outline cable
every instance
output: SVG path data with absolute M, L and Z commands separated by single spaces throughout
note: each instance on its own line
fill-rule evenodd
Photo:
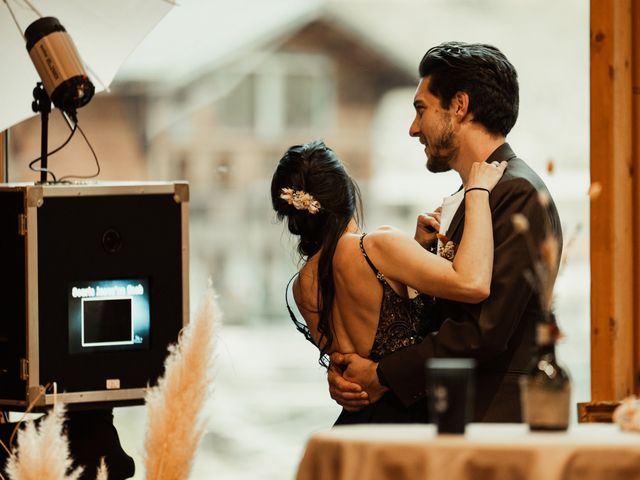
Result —
M 29 163 L 29 167 L 32 171 L 39 172 L 45 171 L 53 177 L 53 181 L 56 182 L 58 181 L 56 177 L 52 171 L 48 169 L 35 168 L 32 166 L 43 158 L 40 156 Z M 56 153 L 66 146 L 71 140 L 75 133 L 78 126 L 74 124 L 70 134 L 63 144 L 47 154 L 49 156 L 50 156 Z M 67 123 L 71 129 L 71 125 L 67 122 Z M 66 121 L 66 116 L 65 118 L 63 114 L 63 119 L 64 117 Z
M 43 16 L 40 11 L 37 10 L 32 3 L 28 0 L 23 0 L 26 5 L 39 17 L 42 18 Z
M 53 183 L 59 183 L 71 178 L 80 179 L 89 179 L 94 178 L 100 174 L 101 168 L 95 151 L 82 129 L 77 122 L 73 114 L 72 123 L 65 113 L 61 111 L 63 118 L 71 130 L 70 134 L 62 144 L 47 154 L 50 156 L 58 152 L 69 143 L 77 131 L 79 131 L 83 137 L 93 156 L 97 167 L 96 173 L 89 175 L 80 175 L 74 174 L 70 175 L 66 175 L 58 179 L 50 169 L 35 168 L 34 164 L 41 160 L 41 157 L 36 158 L 29 163 L 29 167 L 32 171 L 39 172 L 46 171 L 53 179 Z
M 61 182 L 66 179 L 70 178 L 83 179 L 88 179 L 96 177 L 100 174 L 101 170 L 100 164 L 94 149 L 81 128 L 76 122 L 75 126 L 80 132 L 92 153 L 97 167 L 97 172 L 92 175 L 68 175 L 60 178 L 58 181 Z
M 19 32 L 22 37 L 22 38 L 26 40 L 22 30 L 18 22 L 12 9 L 9 4 L 8 0 L 4 0 L 4 2 L 8 9 Z
M 70 134 L 63 144 L 47 154 L 49 156 L 55 154 L 67 145 L 74 135 L 76 130 L 76 126 L 75 125 L 72 129 Z M 35 169 L 31 166 L 42 159 L 41 158 L 40 156 L 29 163 L 29 166 L 31 170 L 36 171 L 42 171 L 45 169 Z M 50 173 L 53 175 L 52 171 Z M 45 170 L 49 171 L 48 169 Z
M 46 393 L 52 385 L 51 383 L 47 383 L 43 388 L 41 388 L 38 394 L 30 403 L 20 419 L 17 423 L 13 430 L 9 440 L 9 445 L 10 447 L 13 443 L 14 438 L 18 432 L 20 426 L 27 416 L 35 406 L 42 396 L 47 394 Z M 3 445 L 6 450 L 7 447 Z

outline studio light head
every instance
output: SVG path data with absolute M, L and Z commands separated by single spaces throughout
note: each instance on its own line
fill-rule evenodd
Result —
M 55 106 L 73 117 L 77 108 L 84 106 L 90 101 L 94 93 L 94 86 L 86 74 L 75 45 L 65 29 L 56 17 L 43 17 L 30 24 L 25 31 L 26 47 L 48 95 Z

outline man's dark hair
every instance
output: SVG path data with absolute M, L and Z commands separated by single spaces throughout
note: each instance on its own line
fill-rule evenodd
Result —
M 515 123 L 518 115 L 519 97 L 519 90 L 516 70 L 500 50 L 493 46 L 484 44 L 470 44 L 459 42 L 445 42 L 428 50 L 419 64 L 419 73 L 421 78 L 430 77 L 429 89 L 432 94 L 438 97 L 443 108 L 449 108 L 453 97 L 458 92 L 463 91 L 469 95 L 469 112 L 473 114 L 474 120 L 484 126 L 490 133 L 507 135 Z

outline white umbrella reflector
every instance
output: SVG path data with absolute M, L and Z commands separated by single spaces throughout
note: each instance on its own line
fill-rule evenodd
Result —
M 74 42 L 97 92 L 107 89 L 122 64 L 144 38 L 175 4 L 171 1 L 165 0 L 46 0 L 1 0 L 0 5 L 0 131 L 1 131 L 35 114 L 31 111 L 32 91 L 40 79 L 26 49 L 24 30 L 39 17 L 35 10 L 43 16 L 56 17 L 64 27 Z M 8 7 L 15 14 L 15 22 Z M 17 30 L 16 20 L 22 31 Z

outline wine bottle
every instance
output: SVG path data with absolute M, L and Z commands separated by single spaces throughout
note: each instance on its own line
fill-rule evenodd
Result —
M 567 370 L 556 362 L 555 347 L 559 335 L 559 331 L 553 315 L 550 320 L 537 324 L 536 337 L 537 348 L 527 371 L 520 380 L 523 421 L 529 425 L 530 430 L 564 431 L 568 428 L 570 413 L 571 389 L 571 381 Z

